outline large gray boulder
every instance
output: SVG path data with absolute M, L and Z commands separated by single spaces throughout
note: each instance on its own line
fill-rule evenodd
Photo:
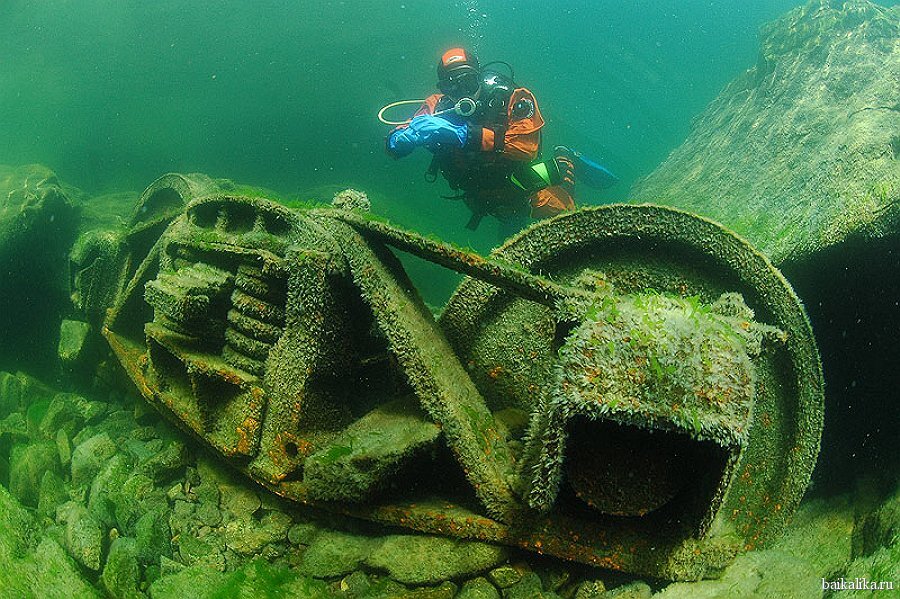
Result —
M 744 236 L 778 263 L 801 258 L 854 236 L 877 237 L 897 232 L 900 221 L 900 109 L 898 98 L 900 63 L 900 6 L 886 8 L 865 0 L 814 0 L 764 27 L 758 64 L 731 82 L 695 121 L 690 136 L 661 165 L 632 189 L 632 200 L 671 205 L 711 217 Z

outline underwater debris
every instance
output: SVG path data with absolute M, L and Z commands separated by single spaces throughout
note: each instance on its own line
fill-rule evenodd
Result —
M 565 448 L 572 424 L 580 418 L 652 431 L 673 432 L 700 444 L 711 443 L 732 454 L 728 461 L 733 463 L 748 440 L 756 377 L 752 359 L 759 355 L 764 334 L 776 338 L 778 330 L 752 321 L 752 312 L 736 293 L 725 294 L 708 307 L 695 296 L 680 298 L 657 293 L 620 295 L 608 283 L 601 294 L 585 307 L 583 318 L 561 346 L 549 394 L 536 405 L 527 439 L 523 470 L 528 482 L 527 501 L 532 508 L 549 511 L 556 501 L 563 474 Z M 576 495 L 598 511 L 620 515 L 642 515 L 672 500 L 682 481 L 673 478 L 688 475 L 689 465 L 699 458 L 690 443 L 670 443 L 672 437 L 660 434 L 661 439 L 644 443 L 629 442 L 628 438 L 595 442 L 581 460 L 568 460 L 568 480 Z M 617 469 L 606 461 L 631 461 L 627 476 L 610 481 Z M 645 453 L 664 454 L 671 451 L 671 459 L 661 463 Z M 581 424 L 581 435 L 591 435 L 590 427 Z
M 583 210 L 534 225 L 486 258 L 345 210 L 314 208 L 292 210 L 263 199 L 218 193 L 192 199 L 175 215 L 174 206 L 156 226 L 158 238 L 134 235 L 139 223 L 119 234 L 121 267 L 95 271 L 119 273 L 114 281 L 91 281 L 91 286 L 116 290 L 101 327 L 114 353 L 146 399 L 234 466 L 283 497 L 380 522 L 448 536 L 487 540 L 611 568 L 675 579 L 696 579 L 718 570 L 749 544 L 776 536 L 801 495 L 817 452 L 821 421 L 821 378 L 815 346 L 801 306 L 780 274 L 745 243 L 714 223 L 667 208 L 619 206 Z M 607 403 L 601 430 L 572 436 L 571 452 L 558 451 L 540 502 L 531 501 L 530 456 L 541 454 L 540 427 L 572 411 L 563 396 L 586 403 L 603 385 L 636 402 L 627 418 Z M 436 323 L 390 249 L 391 245 L 469 275 Z M 665 481 L 666 465 L 691 455 L 692 474 Z M 647 448 L 633 460 L 616 460 L 608 450 L 620 442 Z M 652 429 L 660 441 L 649 445 L 642 435 Z M 598 470 L 596 456 L 604 451 L 611 458 Z M 531 414 L 530 438 L 521 423 Z M 778 496 L 778 511 L 767 502 Z

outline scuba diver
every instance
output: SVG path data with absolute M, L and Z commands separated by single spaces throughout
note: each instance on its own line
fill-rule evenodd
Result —
M 574 209 L 574 185 L 576 176 L 587 168 L 589 177 L 601 184 L 592 186 L 607 187 L 617 180 L 609 171 L 578 153 L 563 146 L 556 146 L 552 158 L 540 160 L 541 132 L 544 121 L 532 91 L 515 84 L 511 66 L 508 75 L 486 68 L 495 62 L 480 67 L 476 56 L 462 48 L 452 48 L 442 55 L 437 65 L 438 93 L 426 98 L 411 120 L 398 123 L 382 119 L 383 111 L 394 106 L 418 101 L 400 101 L 387 106 L 378 114 L 383 123 L 398 125 L 386 138 L 386 151 L 395 158 L 406 156 L 419 146 L 434 153 L 426 178 L 433 181 L 439 171 L 457 194 L 449 199 L 462 199 L 473 214 L 466 227 L 475 230 L 485 215 L 494 216 L 500 223 L 500 235 L 504 238 L 524 227 L 529 218 L 544 218 Z

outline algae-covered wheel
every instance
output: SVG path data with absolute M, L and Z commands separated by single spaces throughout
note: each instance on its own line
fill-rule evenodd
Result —
M 713 306 L 724 297 L 739 297 L 738 302 L 753 311 L 749 321 L 779 332 L 780 342 L 767 343 L 752 359 L 752 369 L 739 374 L 753 386 L 745 401 L 745 427 L 735 427 L 741 442 L 714 448 L 697 435 L 693 444 L 687 435 L 669 434 L 654 421 L 634 427 L 607 421 L 579 435 L 565 460 L 581 462 L 561 467 L 569 493 L 581 497 L 616 529 L 652 530 L 638 521 L 658 518 L 660 531 L 667 528 L 669 545 L 685 547 L 686 540 L 728 536 L 738 549 L 749 549 L 776 536 L 798 503 L 808 483 L 818 453 L 823 417 L 823 382 L 819 356 L 804 307 L 780 272 L 746 241 L 712 221 L 682 211 L 651 205 L 615 205 L 577 210 L 533 225 L 494 251 L 494 256 L 569 285 L 578 285 L 588 271 L 597 274 L 622 298 L 664 297 L 676 313 L 681 305 Z M 563 320 L 552 310 L 479 280 L 466 279 L 451 298 L 439 322 L 494 413 L 511 410 L 529 413 L 546 408 L 544 401 L 559 382 L 564 353 L 580 323 Z M 584 428 L 584 421 L 572 420 L 572 429 Z M 684 576 L 674 565 L 668 569 L 679 578 Z M 635 386 L 648 384 L 637 374 Z M 567 382 L 587 379 L 579 373 Z M 719 350 L 705 346 L 713 358 Z M 626 496 L 616 498 L 611 486 Z

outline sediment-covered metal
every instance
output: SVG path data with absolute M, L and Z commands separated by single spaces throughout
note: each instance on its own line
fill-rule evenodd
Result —
M 778 533 L 808 481 L 821 427 L 821 376 L 816 350 L 801 306 L 780 274 L 747 244 L 711 222 L 669 208 L 620 206 L 581 211 L 535 225 L 486 259 L 343 209 L 291 210 L 263 199 L 217 194 L 190 200 L 167 224 L 153 244 L 126 234 L 122 239 L 122 274 L 103 328 L 109 343 L 144 397 L 235 466 L 282 496 L 382 522 L 434 533 L 489 540 L 607 567 L 679 580 L 712 575 L 740 551 Z M 388 246 L 394 246 L 471 275 L 436 322 Z
M 684 434 L 658 441 L 665 429 L 676 429 L 674 405 L 665 428 L 649 419 L 629 418 L 631 425 L 611 427 L 608 422 L 578 429 L 587 445 L 576 443 L 581 455 L 593 456 L 598 475 L 606 469 L 617 475 L 616 459 L 626 468 L 640 463 L 657 472 L 665 472 L 662 451 L 653 458 L 655 444 L 691 456 L 690 472 L 703 471 L 705 479 L 693 478 L 694 497 L 706 496 L 699 511 L 693 512 L 693 530 L 687 534 L 670 529 L 663 510 L 654 510 L 639 520 L 623 519 L 605 532 L 606 544 L 627 555 L 632 534 L 655 540 L 657 560 L 655 574 L 674 578 L 696 576 L 695 568 L 707 558 L 683 559 L 690 544 L 702 555 L 705 542 L 722 552 L 725 538 L 733 551 L 751 549 L 777 536 L 800 500 L 815 463 L 822 426 L 823 383 L 819 357 L 805 312 L 789 285 L 768 260 L 741 239 L 712 222 L 680 211 L 648 205 L 586 209 L 534 225 L 495 252 L 495 256 L 551 277 L 557 283 L 573 285 L 591 271 L 603 273 L 602 285 L 612 285 L 626 302 L 643 301 L 658 294 L 672 298 L 663 301 L 695 303 L 701 311 L 711 312 L 724 293 L 737 293 L 755 317 L 735 321 L 750 328 L 765 324 L 775 336 L 752 361 L 755 381 L 744 446 L 724 452 L 707 443 L 677 443 L 689 437 L 694 418 Z M 553 380 L 559 357 L 577 348 L 578 324 L 555 318 L 552 311 L 480 281 L 468 280 L 462 284 L 441 315 L 442 327 L 494 411 L 509 408 L 530 412 L 543 391 L 539 382 Z M 666 365 L 659 353 L 631 354 L 640 360 L 629 375 L 636 377 L 634 394 L 641 389 L 640 376 L 654 375 L 653 357 L 664 378 Z M 637 332 L 653 340 L 666 327 L 650 326 Z M 563 345 L 574 329 L 576 345 Z M 624 336 L 620 333 L 614 351 L 623 349 Z M 606 435 L 614 447 L 597 446 Z M 652 520 L 659 526 L 638 534 Z M 578 376 L 577 371 L 564 371 L 564 377 Z M 668 478 L 659 484 L 672 486 Z M 692 520 L 679 517 L 682 525 Z

